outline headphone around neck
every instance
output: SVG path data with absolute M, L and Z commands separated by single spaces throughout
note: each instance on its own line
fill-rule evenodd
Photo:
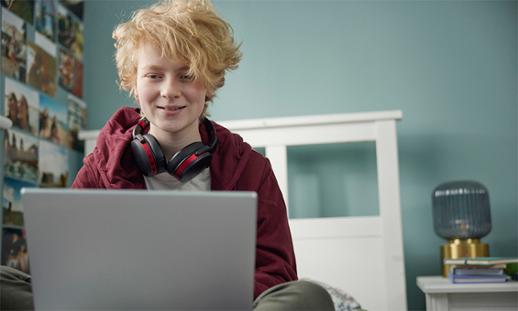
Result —
M 206 128 L 210 143 L 206 145 L 201 142 L 195 142 L 187 146 L 172 156 L 171 160 L 166 160 L 159 143 L 153 135 L 147 133 L 143 133 L 144 129 L 149 125 L 149 121 L 143 116 L 133 130 L 132 135 L 131 147 L 133 155 L 137 163 L 137 165 L 144 175 L 149 176 L 153 176 L 163 172 L 167 172 L 182 182 L 186 182 L 190 180 L 210 165 L 212 153 L 217 143 L 217 139 L 214 128 L 210 120 L 203 118 L 202 122 Z

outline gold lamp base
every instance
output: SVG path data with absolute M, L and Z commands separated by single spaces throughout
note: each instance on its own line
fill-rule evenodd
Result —
M 480 239 L 454 239 L 449 241 L 441 247 L 441 256 L 443 276 L 447 278 L 451 265 L 447 265 L 443 262 L 446 258 L 450 259 L 454 259 L 464 257 L 485 257 L 489 256 L 489 248 L 488 244 L 484 243 L 480 243 Z

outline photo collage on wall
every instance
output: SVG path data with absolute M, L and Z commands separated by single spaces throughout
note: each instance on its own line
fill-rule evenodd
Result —
M 20 200 L 20 192 L 22 188 L 39 187 L 65 187 L 70 186 L 72 170 L 70 162 L 70 153 L 84 153 L 84 144 L 78 139 L 79 131 L 86 126 L 87 106 L 83 100 L 83 2 L 75 0 L 1 0 L 1 55 L 4 90 L 3 107 L 4 115 L 13 122 L 12 128 L 4 132 L 4 175 L 2 194 L 2 245 L 1 264 L 29 273 L 28 254 L 24 228 L 23 209 Z

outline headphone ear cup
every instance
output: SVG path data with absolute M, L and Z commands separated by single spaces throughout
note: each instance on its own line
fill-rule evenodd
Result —
M 211 159 L 212 157 L 210 153 L 204 153 L 199 156 L 197 156 L 196 160 L 193 161 L 187 164 L 186 165 L 182 172 L 180 176 L 176 177 L 182 182 L 187 182 L 200 173 L 206 168 L 210 166 Z
M 166 161 L 160 145 L 156 138 L 150 134 L 146 134 L 142 136 L 146 142 L 149 146 L 151 150 L 153 155 L 152 159 L 156 164 L 157 169 L 156 170 L 156 174 L 158 174 L 166 171 Z
M 133 156 L 138 167 L 143 174 L 147 176 L 152 176 L 156 171 L 156 165 L 151 155 L 151 151 L 149 147 L 144 144 L 146 143 L 142 143 L 137 139 L 133 139 L 131 142 L 131 147 Z
M 165 164 L 165 159 L 162 152 L 159 144 L 153 136 L 147 134 L 140 137 L 143 139 L 134 138 L 131 142 L 131 147 L 133 155 L 136 161 L 137 165 L 144 175 L 148 176 L 152 176 L 160 173 L 166 171 Z
M 210 165 L 211 156 L 210 152 L 201 152 L 198 156 L 196 153 L 207 148 L 202 142 L 195 142 L 185 147 L 171 158 L 167 163 L 167 171 L 181 181 L 186 182 Z

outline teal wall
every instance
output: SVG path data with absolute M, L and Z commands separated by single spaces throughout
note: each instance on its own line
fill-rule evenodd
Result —
M 218 120 L 390 110 L 403 110 L 403 119 L 398 124 L 399 153 L 405 262 L 409 310 L 425 309 L 424 297 L 415 284 L 416 275 L 439 275 L 439 246 L 444 242 L 433 233 L 430 192 L 441 182 L 459 179 L 475 179 L 486 185 L 491 195 L 493 230 L 484 240 L 490 244 L 492 256 L 518 256 L 518 163 L 517 1 L 216 1 L 217 9 L 233 26 L 244 55 L 240 68 L 227 76 L 227 82 L 210 110 L 214 119 Z M 377 213 L 376 204 L 375 151 L 371 144 L 363 143 L 352 146 L 324 146 L 320 149 L 298 147 L 289 149 L 290 199 L 295 216 L 332 215 L 339 213 L 349 215 L 369 215 Z M 115 24 L 128 17 L 133 9 L 145 5 L 150 1 L 87 1 L 85 9 L 85 99 L 89 108 L 89 129 L 99 129 L 118 106 L 132 102 L 116 87 L 111 32 Z M 319 210 L 321 206 L 343 207 L 343 211 Z

